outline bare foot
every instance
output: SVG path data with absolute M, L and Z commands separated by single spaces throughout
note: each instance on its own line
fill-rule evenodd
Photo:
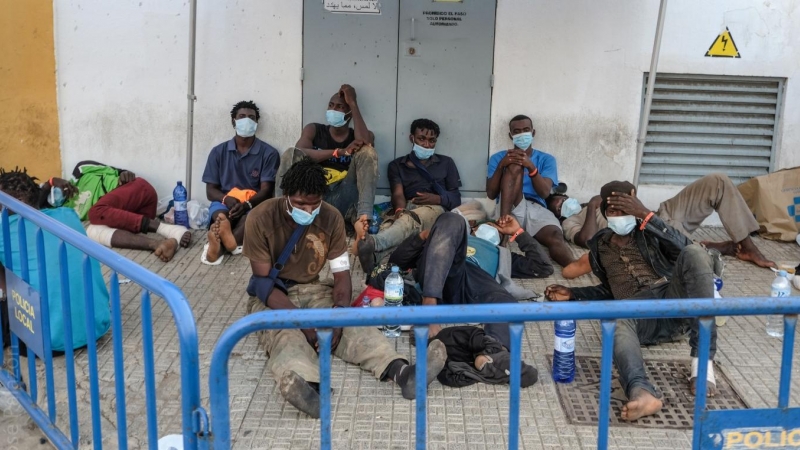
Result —
M 708 382 L 706 390 L 706 397 L 713 397 L 717 395 L 717 391 L 715 383 Z M 696 395 L 696 382 L 697 378 L 692 378 L 690 381 L 690 387 L 692 395 Z
M 170 239 L 165 239 L 159 242 L 155 251 L 154 250 L 154 254 L 160 258 L 164 262 L 169 262 L 173 258 L 176 251 L 178 247 L 178 241 L 172 238 L 168 238 Z
M 627 421 L 634 421 L 642 417 L 655 414 L 660 411 L 663 405 L 661 400 L 656 398 L 649 392 L 644 389 L 638 388 L 633 391 L 632 398 L 627 404 L 623 406 L 621 413 L 621 419 Z
M 592 272 L 591 266 L 589 260 L 589 255 L 590 254 L 586 253 L 577 260 L 569 264 L 562 269 L 562 276 L 566 279 L 573 279 L 578 277 Z
M 756 265 L 764 268 L 777 267 L 776 263 L 770 260 L 766 259 L 760 251 L 755 245 L 749 236 L 736 245 L 736 257 L 741 260 L 751 262 Z
M 206 255 L 206 260 L 209 262 L 213 262 L 217 261 L 222 254 L 221 242 L 218 234 L 219 226 L 217 222 L 216 222 L 211 225 L 208 235 L 208 249 Z
M 224 215 L 220 214 L 216 218 L 216 223 L 218 226 L 218 234 L 223 246 L 227 251 L 231 252 L 236 249 L 237 245 L 235 237 L 233 235 L 230 221 Z
M 736 256 L 736 244 L 732 241 L 719 242 L 707 241 L 702 241 L 701 244 L 709 249 L 714 249 L 718 251 L 725 256 Z
M 190 231 L 186 231 L 182 236 L 180 241 L 179 244 L 182 248 L 186 248 L 191 244 L 192 238 L 192 232 Z

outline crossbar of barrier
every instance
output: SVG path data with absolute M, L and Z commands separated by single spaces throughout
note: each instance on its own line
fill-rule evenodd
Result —
M 800 297 L 741 297 L 743 298 L 600 301 L 436 306 L 391 308 L 356 308 L 269 310 L 248 315 L 237 321 L 224 331 L 213 351 L 209 376 L 211 425 L 210 441 L 215 450 L 231 447 L 229 381 L 229 358 L 236 344 L 249 334 L 264 330 L 317 328 L 321 349 L 330 349 L 331 328 L 356 326 L 415 325 L 416 342 L 427 342 L 427 325 L 442 323 L 510 323 L 512 340 L 508 449 L 518 449 L 521 355 L 523 322 L 567 320 L 601 320 L 602 347 L 598 449 L 606 449 L 608 445 L 609 412 L 614 333 L 617 319 L 696 318 L 700 319 L 699 356 L 700 361 L 708 360 L 712 316 L 728 316 L 776 314 L 785 315 L 785 334 L 782 360 L 779 407 L 787 407 L 790 388 L 795 325 L 800 308 Z M 327 449 L 331 447 L 330 356 L 325 354 L 320 368 L 321 380 L 321 448 Z M 417 422 L 416 449 L 425 449 L 426 388 L 420 383 L 418 387 L 416 417 Z M 694 417 L 705 411 L 705 382 L 698 385 Z M 417 363 L 426 361 L 427 346 L 417 345 Z M 701 363 L 697 380 L 706 380 L 706 365 Z M 697 423 L 694 430 L 694 441 L 700 443 Z M 418 380 L 424 380 L 424 370 L 416 375 Z

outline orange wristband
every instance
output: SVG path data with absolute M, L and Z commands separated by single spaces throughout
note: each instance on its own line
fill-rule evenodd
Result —
M 520 228 L 511 236 L 509 240 L 510 242 L 514 242 L 516 238 L 524 232 L 524 228 Z
M 645 218 L 641 224 L 639 228 L 640 231 L 643 231 L 645 228 L 650 219 L 653 217 L 654 213 L 654 212 L 651 211 Z
M 338 158 L 339 157 L 338 153 L 340 149 L 338 148 L 334 150 L 332 155 L 334 158 Z
M 533 178 L 534 177 L 539 174 L 538 168 L 535 168 L 534 171 L 530 172 L 529 173 L 529 177 Z
M 48 182 L 49 182 L 49 184 L 52 188 L 53 186 L 53 177 L 51 177 Z

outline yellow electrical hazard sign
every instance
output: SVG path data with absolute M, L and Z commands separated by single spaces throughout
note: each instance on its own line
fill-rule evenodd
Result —
M 739 58 L 741 57 L 728 28 L 726 27 L 725 31 L 721 32 L 713 42 L 705 55 L 707 57 L 722 57 Z

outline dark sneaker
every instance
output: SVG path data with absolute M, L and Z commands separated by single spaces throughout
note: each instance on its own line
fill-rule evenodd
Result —
M 440 340 L 435 339 L 428 345 L 427 354 L 426 386 L 430 384 L 442 370 L 445 364 L 447 357 L 446 347 Z M 416 371 L 416 364 L 408 365 L 404 370 L 406 376 L 404 382 L 400 383 L 402 396 L 406 399 L 411 400 L 415 399 L 416 395 L 416 385 L 415 381 Z
M 282 395 L 290 404 L 311 417 L 318 419 L 320 416 L 320 400 L 319 393 L 307 382 L 294 371 L 289 371 L 280 379 L 279 388 Z
M 368 278 L 370 276 L 375 266 L 375 242 L 373 236 L 367 234 L 363 240 L 359 240 L 357 244 L 358 256 L 362 269 Z

